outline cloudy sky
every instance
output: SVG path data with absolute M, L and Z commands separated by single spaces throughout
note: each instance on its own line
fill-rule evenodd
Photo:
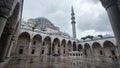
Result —
M 76 26 L 77 38 L 78 38 L 88 35 L 96 35 L 101 34 L 105 35 L 106 34 L 113 34 L 111 26 L 109 22 L 109 20 L 106 12 L 105 9 L 104 9 L 99 1 L 100 0 L 24 0 L 23 17 L 24 20 L 31 19 L 29 18 L 43 17 L 47 18 L 55 25 L 60 27 L 61 31 L 66 32 L 72 36 L 72 32 L 71 17 L 71 7 L 73 4 L 76 20 Z

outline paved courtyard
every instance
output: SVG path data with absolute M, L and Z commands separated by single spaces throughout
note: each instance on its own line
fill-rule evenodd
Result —
M 68 58 L 70 59 L 64 57 L 60 58 L 61 57 L 27 57 L 25 58 L 13 58 L 2 68 L 119 68 L 120 67 L 119 64 L 115 63 L 108 63 L 102 62 L 92 61 L 88 61 L 84 59 L 85 60 L 72 59 Z

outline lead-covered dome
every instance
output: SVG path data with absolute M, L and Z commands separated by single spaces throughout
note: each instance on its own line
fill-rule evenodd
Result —
M 47 18 L 41 17 L 39 17 L 35 19 L 36 23 L 36 28 L 45 27 L 51 27 L 51 28 L 55 27 Z

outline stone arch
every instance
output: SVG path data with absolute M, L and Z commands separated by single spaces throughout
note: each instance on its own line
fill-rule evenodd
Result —
M 61 46 L 66 47 L 66 40 L 64 38 L 61 43 Z
M 67 48 L 66 44 L 66 40 L 64 38 L 61 43 L 61 55 L 65 55 L 66 53 L 66 48 Z
M 72 42 L 69 40 L 67 43 L 67 49 L 68 47 L 67 52 L 72 51 Z
M 60 55 L 60 42 L 59 38 L 54 38 L 54 39 L 52 43 L 52 55 Z
M 96 57 L 102 56 L 103 54 L 102 46 L 101 46 L 99 42 L 94 42 L 92 45 L 92 55 Z
M 2 3 L 0 7 L 1 7 L 0 10 L 2 7 L 2 11 L 0 11 L 0 20 L 3 20 L 1 21 L 0 32 L 0 41 L 1 43 L 0 44 L 4 46 L 0 46 L 0 60 L 4 58 L 3 57 L 5 58 L 7 56 L 7 52 L 9 52 L 10 48 L 8 48 L 14 45 L 11 43 L 15 42 L 12 40 L 17 31 L 15 30 L 19 27 L 20 23 L 20 18 L 19 14 L 21 13 L 20 8 L 21 10 L 21 6 L 19 2 L 16 3 L 18 4 L 16 4 L 14 9 L 13 7 L 15 6 L 11 3 L 13 3 L 13 1 L 8 2 L 10 1 L 4 1 L 6 2 Z M 4 41 L 1 40 L 5 39 L 4 40 Z M 12 11 L 14 12 L 11 12 Z
M 40 43 L 42 43 L 42 36 L 38 34 L 34 35 L 34 37 L 32 39 L 32 45 L 35 45 L 40 46 Z
M 51 55 L 51 37 L 50 36 L 46 36 L 43 41 L 42 51 L 41 54 L 46 55 Z
M 16 52 L 18 53 L 15 53 L 19 56 L 27 56 L 29 53 L 29 48 L 30 38 L 30 34 L 28 32 L 24 32 L 20 34 L 17 41 L 17 45 Z
M 73 51 L 76 51 L 77 47 L 76 49 L 76 42 L 74 40 L 73 45 Z
M 83 46 L 80 44 L 78 44 L 78 51 L 83 51 Z
M 31 54 L 37 56 L 39 56 L 41 51 L 42 41 L 42 36 L 38 34 L 37 34 L 33 36 L 31 43 L 32 44 L 31 47 Z
M 111 41 L 106 40 L 103 44 L 104 51 L 105 53 L 105 57 L 112 57 L 114 60 L 115 56 L 117 56 L 116 54 L 116 52 L 117 54 L 115 46 Z
M 87 43 L 85 43 L 84 46 L 84 55 L 88 57 L 90 57 L 92 53 L 91 50 L 90 45 Z

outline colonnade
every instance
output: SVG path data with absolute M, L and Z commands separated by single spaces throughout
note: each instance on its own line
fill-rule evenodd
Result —
M 74 50 L 76 50 L 76 41 L 72 40 L 70 40 L 63 38 L 56 37 L 52 38 L 51 36 L 45 36 L 43 37 L 42 35 L 38 34 L 35 35 L 31 38 L 29 33 L 28 32 L 25 32 L 21 33 L 18 37 L 17 43 L 16 47 L 14 51 L 15 51 L 17 56 L 45 56 L 43 55 L 47 56 L 45 55 L 50 56 L 50 55 L 55 56 L 64 56 L 68 55 L 68 52 Z
M 102 41 L 102 43 L 100 42 L 95 42 L 97 41 L 92 42 L 92 45 L 91 42 L 84 42 L 84 44 L 80 43 L 78 45 L 78 51 L 83 52 L 84 56 L 84 57 L 98 60 L 104 59 L 105 61 L 105 59 L 110 60 L 115 60 L 119 58 L 118 49 L 117 51 L 116 44 L 112 42 L 116 41 L 115 40 L 111 41 L 109 40 L 106 40 Z

